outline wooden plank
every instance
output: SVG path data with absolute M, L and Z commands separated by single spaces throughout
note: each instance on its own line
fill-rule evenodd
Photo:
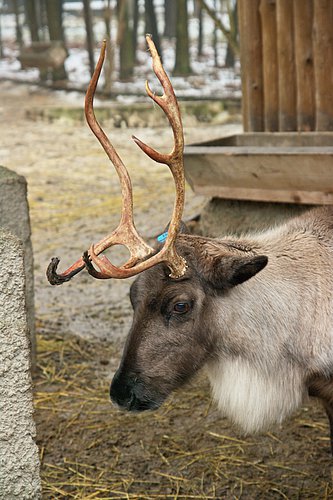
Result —
M 262 64 L 262 44 L 260 20 L 259 8 L 260 0 L 239 0 L 240 19 L 243 24 L 240 33 L 240 46 L 242 65 L 242 79 L 245 79 L 242 88 L 246 87 L 243 97 L 247 101 L 243 103 L 245 107 L 244 116 L 248 119 L 244 126 L 244 130 L 249 131 L 260 131 L 264 130 L 263 115 L 263 87 Z
M 315 109 L 314 86 L 314 73 L 313 62 L 312 39 L 313 13 L 313 0 L 294 0 L 294 14 L 295 46 L 296 75 L 297 83 L 297 106 L 298 130 L 303 131 L 307 131 L 314 130 L 315 126 Z
M 293 3 L 288 0 L 278 0 L 276 5 L 277 33 L 278 61 L 278 80 L 279 102 L 279 131 L 293 131 L 297 130 L 296 99 L 296 79 L 295 68 L 294 45 L 294 24 Z
M 333 0 L 321 0 L 319 1 L 314 1 L 313 45 L 314 61 L 315 96 L 316 104 L 316 130 L 333 130 Z
M 243 37 L 246 31 L 246 19 L 244 9 L 244 0 L 239 0 L 237 3 L 237 9 L 239 29 L 240 60 L 241 66 L 241 77 L 242 99 L 242 116 L 243 128 L 245 131 L 248 130 L 248 116 L 249 108 L 248 104 L 247 85 L 247 75 L 245 74 L 246 60 L 247 53 L 245 41 Z
M 217 197 L 226 199 L 269 202 L 320 205 L 333 205 L 333 193 L 301 191 L 268 190 L 258 189 L 233 188 L 218 186 L 192 186 L 192 188 L 197 194 L 209 197 Z
M 277 131 L 279 128 L 278 118 L 279 102 L 278 75 L 277 42 L 276 13 L 276 0 L 261 0 L 260 5 L 261 28 L 262 38 L 262 54 L 263 76 L 264 116 L 264 131 Z

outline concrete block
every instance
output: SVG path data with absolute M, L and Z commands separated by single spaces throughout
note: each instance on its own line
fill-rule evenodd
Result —
M 35 324 L 34 297 L 33 253 L 32 249 L 29 211 L 27 199 L 27 184 L 25 178 L 4 167 L 0 166 L 0 227 L 7 229 L 22 241 L 24 250 L 24 264 L 26 280 L 26 289 L 25 293 L 29 336 L 31 341 L 32 363 L 34 366 L 36 357 Z
M 37 499 L 41 498 L 41 489 L 39 471 L 39 459 L 37 446 L 35 442 L 36 430 L 33 418 L 32 385 L 30 369 L 30 350 L 25 302 L 25 284 L 23 252 L 23 245 L 17 237 L 6 231 L 0 229 L 0 259 L 1 263 L 0 284 L 0 498 L 11 500 Z

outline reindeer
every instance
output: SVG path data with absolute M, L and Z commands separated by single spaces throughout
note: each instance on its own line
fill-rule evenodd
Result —
M 319 398 L 325 407 L 330 423 L 332 451 L 333 442 L 333 207 L 316 208 L 284 224 L 261 233 L 237 238 L 231 236 L 215 239 L 189 234 L 181 222 L 185 188 L 183 158 L 184 139 L 180 114 L 173 88 L 164 70 L 152 40 L 147 35 L 147 41 L 152 57 L 154 71 L 164 90 L 163 96 L 155 95 L 146 83 L 147 94 L 165 111 L 173 131 L 175 145 L 169 155 L 158 152 L 134 137 L 135 142 L 153 160 L 168 165 L 175 181 L 176 195 L 173 212 L 164 243 L 159 243 L 153 248 L 147 245 L 136 230 L 133 219 L 132 186 L 126 168 L 98 123 L 93 111 L 93 99 L 105 55 L 104 45 L 86 96 L 85 109 L 88 123 L 116 169 L 121 183 L 123 201 L 120 224 L 115 231 L 90 248 L 75 264 L 61 274 L 57 273 L 59 258 L 53 258 L 46 273 L 51 284 L 61 284 L 69 280 L 84 268 L 97 279 L 137 277 L 130 288 L 130 298 L 134 312 L 132 326 L 128 335 L 121 362 L 111 384 L 110 395 L 116 405 L 129 411 L 140 411 L 158 408 L 173 391 L 185 383 L 202 368 L 206 369 L 215 399 L 221 411 L 247 433 L 258 432 L 284 420 L 309 396 Z M 126 245 L 131 255 L 127 263 L 119 267 L 113 265 L 106 256 L 98 256 L 107 248 L 118 244 Z

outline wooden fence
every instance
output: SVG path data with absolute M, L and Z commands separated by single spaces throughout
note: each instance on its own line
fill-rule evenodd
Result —
M 245 131 L 333 131 L 333 0 L 238 0 L 243 102 L 243 123 Z

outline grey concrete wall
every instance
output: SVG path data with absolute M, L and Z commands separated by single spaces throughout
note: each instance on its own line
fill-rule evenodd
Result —
M 201 234 L 212 237 L 220 237 L 224 235 L 234 234 L 237 235 L 264 230 L 296 216 L 313 207 L 313 205 L 300 205 L 284 203 L 273 203 L 230 200 L 226 200 L 218 198 L 214 198 L 208 202 L 202 211 L 199 228 Z
M 23 246 L 19 239 L 10 233 L 0 229 L 0 259 L 1 263 L 0 284 L 0 498 L 7 500 L 41 499 L 38 450 L 35 441 L 36 429 L 33 419 L 32 386 L 30 367 L 30 355 L 27 319 L 25 304 L 25 284 L 23 252 Z
M 32 360 L 34 365 L 36 353 L 35 330 L 34 293 L 33 258 L 29 212 L 27 198 L 27 184 L 25 178 L 4 167 L 0 166 L 0 227 L 7 229 L 18 237 L 22 241 L 24 250 L 24 262 L 26 281 L 26 294 L 25 292 L 29 335 L 32 346 Z

